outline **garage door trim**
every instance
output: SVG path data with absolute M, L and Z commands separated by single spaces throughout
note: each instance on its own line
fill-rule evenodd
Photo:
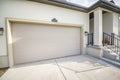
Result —
M 56 22 L 58 23 L 54 22 L 49 22 L 45 21 L 33 20 L 19 19 L 13 18 L 6 18 L 6 29 L 7 35 L 6 33 L 7 39 L 7 50 L 8 56 L 9 60 L 8 58 L 9 62 L 9 67 L 12 67 L 14 64 L 13 51 L 13 44 L 12 39 L 11 26 L 11 21 L 13 23 L 17 22 L 26 23 L 38 24 L 47 25 L 53 26 L 57 26 L 60 27 L 58 26 L 62 27 L 60 26 L 67 27 L 73 27 L 80 28 L 81 32 L 81 37 L 80 35 L 81 38 L 79 39 L 82 39 L 81 41 L 82 41 L 80 44 L 81 50 L 83 46 L 83 44 L 83 25 L 74 24 L 62 23 Z

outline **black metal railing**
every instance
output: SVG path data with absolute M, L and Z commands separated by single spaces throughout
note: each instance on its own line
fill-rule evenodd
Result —
M 120 39 L 117 37 L 112 33 L 111 35 L 104 32 L 103 33 L 103 43 L 102 41 L 103 45 L 104 46 L 105 46 L 109 48 L 114 52 L 118 54 L 120 57 Z
M 120 35 L 114 34 L 116 33 L 111 33 L 112 36 L 113 34 L 116 38 L 120 39 Z
M 87 41 L 87 45 L 89 45 L 93 46 L 94 42 L 94 34 L 92 33 L 88 33 L 87 38 L 88 38 Z

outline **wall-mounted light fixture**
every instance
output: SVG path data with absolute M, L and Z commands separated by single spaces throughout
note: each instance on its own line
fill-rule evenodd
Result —
M 51 22 L 57 22 L 59 21 L 55 18 L 51 19 Z
M 87 30 L 86 32 L 85 30 L 85 36 L 89 35 L 88 34 Z
M 3 35 L 4 31 L 4 28 L 0 28 L 0 35 Z

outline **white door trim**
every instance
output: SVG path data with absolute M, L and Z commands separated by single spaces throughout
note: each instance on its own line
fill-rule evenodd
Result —
M 60 27 L 58 26 L 62 27 L 60 26 L 67 27 L 71 27 L 82 28 L 79 30 L 82 30 L 81 32 L 82 32 L 80 37 L 82 37 L 79 39 L 82 39 L 81 41 L 83 41 L 83 31 L 83 25 L 71 24 L 66 23 L 62 23 L 56 22 L 58 23 L 54 22 L 50 22 L 35 20 L 30 20 L 22 19 L 10 18 L 6 18 L 6 27 L 7 31 L 6 29 L 7 35 L 6 33 L 7 39 L 7 48 L 8 56 L 9 60 L 8 58 L 9 62 L 9 67 L 12 67 L 14 65 L 13 52 L 13 47 L 12 36 L 11 29 L 12 25 L 11 27 L 11 21 L 12 23 L 15 22 L 28 23 L 37 24 L 48 25 L 57 26 Z M 83 44 L 82 45 L 82 47 L 80 43 L 80 45 L 81 49 L 83 49 Z M 84 43 L 82 42 L 80 42 L 82 43 Z

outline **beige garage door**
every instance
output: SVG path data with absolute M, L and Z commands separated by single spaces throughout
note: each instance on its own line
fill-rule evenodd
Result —
M 72 55 L 80 54 L 80 28 L 70 27 L 56 26 L 52 26 L 36 24 L 20 23 L 12 23 L 12 29 L 13 47 L 13 52 L 15 65 L 16 64 L 30 62 L 35 61 L 47 59 L 50 59 L 60 57 Z

